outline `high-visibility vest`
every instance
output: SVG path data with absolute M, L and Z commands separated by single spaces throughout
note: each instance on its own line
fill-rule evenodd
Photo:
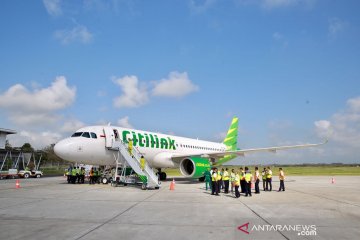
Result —
M 223 175 L 223 179 L 224 181 L 229 180 L 229 175 L 228 171 L 224 171 Z
M 262 179 L 265 180 L 266 180 L 266 172 L 264 171 L 262 171 Z
M 128 144 L 128 148 L 130 152 L 131 151 L 133 147 L 133 142 L 131 139 Z
M 76 176 L 76 172 L 77 172 L 75 168 L 73 170 L 72 168 L 71 174 L 72 176 Z
M 272 171 L 270 170 L 268 170 L 266 176 L 266 178 L 269 178 L 267 179 L 272 178 Z
M 217 181 L 220 181 L 222 178 L 221 172 L 219 171 L 218 170 L 217 177 Z
M 236 174 L 234 179 L 235 183 L 235 186 L 240 186 L 240 175 L 238 174 Z
M 94 172 L 92 168 L 89 173 L 90 176 L 94 176 Z
M 85 175 L 85 169 L 82 169 L 81 171 L 81 175 Z
M 215 172 L 213 172 L 212 177 L 212 181 L 215 181 L 213 182 L 217 181 L 217 173 Z
M 235 173 L 231 173 L 230 176 L 230 181 L 233 182 L 235 181 Z
M 142 171 L 145 167 L 145 158 L 141 157 L 143 158 L 140 158 L 140 164 Z
M 279 173 L 279 178 L 280 180 L 284 180 L 285 178 L 284 172 L 281 170 Z
M 78 167 L 76 170 L 76 174 L 80 175 L 80 169 Z
M 243 170 L 241 173 L 241 180 L 245 180 L 245 172 Z
M 245 180 L 246 182 L 250 182 L 252 177 L 252 174 L 249 172 L 245 174 Z

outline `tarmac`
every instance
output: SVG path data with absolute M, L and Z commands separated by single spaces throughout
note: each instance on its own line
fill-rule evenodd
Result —
M 173 240 L 200 239 L 311 239 L 359 239 L 360 233 L 360 176 L 340 176 L 335 178 L 335 183 L 331 183 L 331 177 L 326 176 L 306 177 L 297 177 L 289 176 L 285 182 L 286 192 L 276 192 L 280 184 L 275 179 L 272 192 L 263 192 L 247 197 L 241 196 L 238 200 L 230 194 L 221 193 L 221 196 L 213 196 L 204 189 L 204 183 L 176 177 L 175 190 L 169 191 L 170 181 L 164 182 L 159 190 L 141 190 L 140 187 L 128 186 L 113 187 L 109 185 L 67 184 L 64 177 L 51 177 L 39 179 L 20 179 L 20 189 L 15 189 L 15 180 L 0 180 L 0 239 L 122 239 L 169 239 Z

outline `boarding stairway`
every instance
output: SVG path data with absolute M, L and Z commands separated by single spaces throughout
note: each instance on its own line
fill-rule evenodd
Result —
M 107 149 L 114 151 L 114 156 L 116 163 L 116 170 L 115 176 L 119 175 L 118 174 L 118 167 L 121 165 L 122 169 L 126 169 L 127 163 L 132 169 L 139 177 L 143 183 L 143 187 L 148 188 L 159 188 L 161 184 L 156 174 L 153 169 L 149 166 L 146 161 L 143 171 L 141 168 L 140 162 L 141 154 L 135 146 L 132 150 L 132 154 L 129 153 L 127 145 L 121 140 L 117 140 L 112 142 L 112 146 Z M 125 173 L 120 175 L 125 176 Z

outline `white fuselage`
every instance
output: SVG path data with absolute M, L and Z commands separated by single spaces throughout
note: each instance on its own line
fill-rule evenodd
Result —
M 157 133 L 143 131 L 124 128 L 111 126 L 91 126 L 82 128 L 76 131 L 73 136 L 62 140 L 57 143 L 54 148 L 55 153 L 61 158 L 72 162 L 93 165 L 115 165 L 114 151 L 109 150 L 108 148 L 111 141 L 123 141 L 127 143 L 127 139 L 132 139 L 134 147 L 143 155 L 151 167 L 158 168 L 177 168 L 179 163 L 172 160 L 178 156 L 187 156 L 210 154 L 215 152 L 226 151 L 226 146 L 222 143 L 218 143 Z

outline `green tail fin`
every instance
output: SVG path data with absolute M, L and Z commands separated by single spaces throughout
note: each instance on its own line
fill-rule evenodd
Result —
M 232 120 L 231 124 L 227 133 L 227 135 L 223 142 L 223 143 L 226 147 L 226 150 L 229 151 L 233 151 L 238 149 L 237 147 L 238 127 L 238 118 L 236 117 L 235 116 Z M 216 165 L 221 165 L 237 157 L 237 155 L 235 154 L 230 154 L 226 155 L 217 161 L 218 162 L 214 164 Z
M 236 117 L 235 116 L 232 120 L 231 124 L 227 133 L 226 137 L 223 142 L 226 146 L 226 150 L 237 150 L 237 146 L 238 128 L 238 118 Z

